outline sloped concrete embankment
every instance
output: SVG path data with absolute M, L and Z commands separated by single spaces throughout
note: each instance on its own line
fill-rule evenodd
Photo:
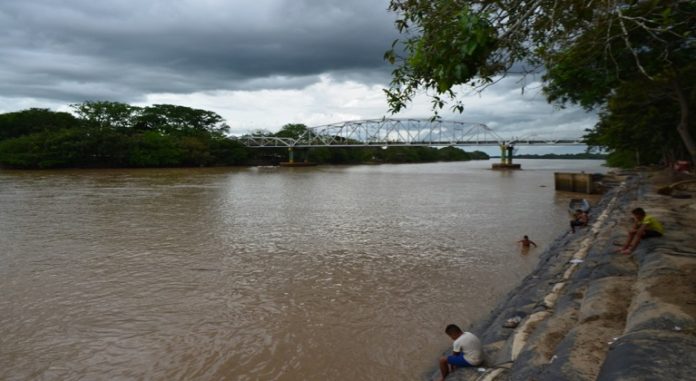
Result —
M 459 369 L 446 380 L 647 380 L 696 380 L 696 199 L 676 199 L 657 195 L 645 175 L 636 174 L 627 178 L 618 186 L 608 192 L 599 204 L 593 209 L 589 227 L 565 235 L 541 256 L 539 267 L 491 313 L 488 319 L 471 328 L 484 343 L 485 361 L 481 367 L 474 369 Z M 665 223 L 665 237 L 643 241 L 631 256 L 621 255 L 614 252 L 625 239 L 631 210 L 639 205 Z M 523 318 L 516 328 L 503 328 L 504 321 L 515 316 Z

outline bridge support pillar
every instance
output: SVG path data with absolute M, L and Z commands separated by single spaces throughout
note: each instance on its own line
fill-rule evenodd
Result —
M 521 164 L 512 164 L 513 158 L 513 153 L 514 147 L 512 144 L 502 143 L 499 146 L 501 150 L 501 159 L 500 163 L 492 163 L 492 169 L 497 170 L 517 169 L 521 169 Z
M 303 161 L 295 162 L 295 152 L 294 147 L 288 147 L 288 162 L 280 162 L 279 165 L 285 167 L 303 167 L 314 166 L 317 164 L 308 161 L 307 153 L 305 152 L 305 156 Z

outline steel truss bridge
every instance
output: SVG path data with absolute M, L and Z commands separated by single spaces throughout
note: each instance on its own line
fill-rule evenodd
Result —
M 501 137 L 485 124 L 443 120 L 421 119 L 377 119 L 349 121 L 308 128 L 306 132 L 296 139 L 292 138 L 246 135 L 236 139 L 248 147 L 265 148 L 281 147 L 292 148 L 335 147 L 357 147 L 376 146 L 381 147 L 402 146 L 478 146 L 545 145 L 584 145 L 580 138 L 554 139 L 542 139 L 535 137 Z

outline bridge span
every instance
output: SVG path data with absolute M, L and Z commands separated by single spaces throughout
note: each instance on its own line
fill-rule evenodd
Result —
M 307 128 L 305 132 L 296 138 L 253 135 L 245 135 L 237 139 L 248 147 L 261 148 L 270 148 L 357 147 L 423 146 L 436 147 L 449 146 L 495 146 L 532 145 L 583 145 L 582 138 L 545 139 L 537 137 L 503 137 L 484 124 L 458 121 L 423 119 L 395 119 L 383 118 L 377 119 L 348 121 Z

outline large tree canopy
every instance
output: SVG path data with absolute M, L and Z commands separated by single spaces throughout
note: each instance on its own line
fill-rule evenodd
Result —
M 612 113 L 609 102 L 630 87 L 642 82 L 642 91 L 654 93 L 640 101 L 655 101 L 654 105 L 663 104 L 666 97 L 679 111 L 670 128 L 670 134 L 678 134 L 685 149 L 696 161 L 696 148 L 691 137 L 693 133 L 689 123 L 694 97 L 693 63 L 696 56 L 696 39 L 693 35 L 696 1 L 631 1 L 601 0 L 592 2 L 572 0 L 484 0 L 474 1 L 452 0 L 391 0 L 390 9 L 399 15 L 396 25 L 404 38 L 396 40 L 384 58 L 396 65 L 387 98 L 392 112 L 397 112 L 406 107 L 418 90 L 426 90 L 433 98 L 433 108 L 436 112 L 450 101 L 455 110 L 463 111 L 463 105 L 457 100 L 456 85 L 466 85 L 481 89 L 496 79 L 510 73 L 544 72 L 545 91 L 549 100 L 561 104 L 572 102 L 589 109 L 601 108 L 605 116 Z M 601 120 L 605 130 L 612 127 L 611 117 Z
M 71 107 L 79 118 L 84 120 L 93 125 L 102 128 L 124 128 L 131 127 L 139 110 L 137 107 L 123 103 L 107 101 L 86 101 L 86 102 L 71 105 Z
M 89 101 L 78 104 L 71 105 L 78 117 L 98 127 L 121 128 L 134 128 L 140 130 L 153 130 L 167 133 L 190 134 L 208 133 L 223 134 L 227 133 L 229 128 L 224 122 L 223 118 L 215 112 L 182 106 L 166 104 L 157 104 L 145 107 L 132 106 L 124 103 L 105 101 Z
M 48 130 L 56 130 L 71 127 L 79 126 L 79 122 L 73 115 L 63 112 L 55 112 L 48 109 L 38 108 L 31 108 L 31 109 L 8 113 L 0 114 L 0 140 L 14 138 L 32 133 L 40 132 Z
M 45 109 L 32 109 L 0 115 L 0 165 L 21 168 L 104 167 L 200 166 L 245 164 L 248 154 L 247 149 L 240 143 L 225 136 L 227 126 L 220 115 L 213 112 L 174 105 L 155 105 L 142 108 L 118 102 L 102 101 L 91 101 L 72 105 L 77 117 L 65 112 L 55 112 Z

